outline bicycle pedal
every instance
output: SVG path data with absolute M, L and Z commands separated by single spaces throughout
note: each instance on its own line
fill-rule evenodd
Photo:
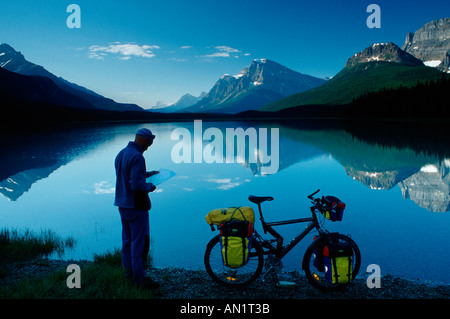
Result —
M 298 285 L 294 282 L 284 281 L 280 281 L 276 284 L 277 288 L 293 288 L 297 286 Z

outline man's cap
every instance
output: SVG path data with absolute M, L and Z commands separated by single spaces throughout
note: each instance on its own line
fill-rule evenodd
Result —
M 136 135 L 139 135 L 144 137 L 150 140 L 150 141 L 154 141 L 153 140 L 156 136 L 152 134 L 152 133 L 149 129 L 145 128 L 140 128 L 136 133 Z

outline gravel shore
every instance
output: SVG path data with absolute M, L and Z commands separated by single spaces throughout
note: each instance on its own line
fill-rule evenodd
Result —
M 381 288 L 368 289 L 365 278 L 357 279 L 354 283 L 344 290 L 339 292 L 327 293 L 321 292 L 310 285 L 304 275 L 297 272 L 286 272 L 279 274 L 279 279 L 297 283 L 295 287 L 289 288 L 277 288 L 274 283 L 269 281 L 263 282 L 259 279 L 245 289 L 233 289 L 223 287 L 213 282 L 205 270 L 191 270 L 180 268 L 151 268 L 148 272 L 148 276 L 160 283 L 161 287 L 156 291 L 155 298 L 162 299 L 446 299 L 450 299 L 450 285 L 430 284 L 415 280 L 410 280 L 390 275 L 386 275 L 381 278 Z M 7 265 L 7 275 L 0 279 L 0 285 L 5 285 L 30 276 L 41 276 L 60 269 L 66 269 L 68 265 L 74 263 L 78 264 L 81 268 L 90 261 L 33 260 L 25 263 Z
M 213 282 L 206 272 L 202 270 L 189 270 L 177 268 L 167 268 L 163 269 L 151 269 L 148 273 L 150 277 L 161 284 L 160 293 L 155 297 L 163 299 L 260 299 L 450 299 L 450 285 L 429 285 L 421 282 L 404 279 L 390 275 L 382 276 L 380 289 L 369 289 L 366 284 L 366 278 L 358 279 L 351 285 L 342 291 L 329 293 L 322 292 L 311 286 L 304 275 L 296 271 L 278 274 L 279 279 L 297 283 L 295 287 L 287 288 L 277 288 L 275 284 L 269 281 L 263 282 L 259 279 L 244 289 L 225 288 Z

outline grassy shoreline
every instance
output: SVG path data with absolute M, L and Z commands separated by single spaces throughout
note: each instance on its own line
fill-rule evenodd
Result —
M 35 233 L 28 230 L 21 232 L 15 229 L 11 230 L 4 228 L 0 230 L 0 266 L 13 262 L 29 260 L 38 257 L 46 257 L 55 252 L 59 255 L 67 248 L 72 248 L 75 244 L 75 240 L 71 237 L 64 240 L 60 239 L 54 232 L 47 230 L 41 230 L 40 233 Z
M 60 238 L 53 232 L 48 230 L 37 233 L 28 230 L 22 231 L 2 229 L 0 233 L 0 299 L 88 299 L 135 298 L 153 298 L 153 292 L 138 289 L 130 282 L 125 279 L 121 261 L 121 251 L 117 250 L 101 255 L 94 255 L 94 262 L 80 261 L 51 261 L 46 258 L 56 252 L 60 257 L 65 249 L 71 249 L 75 244 L 75 240 L 70 237 L 64 240 Z M 67 271 L 67 266 L 73 263 L 83 267 L 81 278 L 83 289 L 68 288 L 67 281 L 71 273 Z M 5 280 L 12 275 L 19 278 L 18 280 Z M 18 277 L 17 273 L 24 273 Z
M 10 273 L 15 272 L 21 273 L 17 279 L 10 280 L 3 284 L 0 277 L 0 299 L 153 299 L 153 292 L 148 290 L 137 288 L 129 281 L 125 279 L 124 272 L 121 263 L 121 252 L 117 250 L 112 253 L 107 253 L 103 255 L 96 255 L 93 261 L 53 260 L 38 258 L 32 260 L 12 263 L 8 268 Z M 80 265 L 81 288 L 69 288 L 67 283 L 72 272 L 67 267 L 72 264 Z M 6 275 L 3 280 L 9 276 Z

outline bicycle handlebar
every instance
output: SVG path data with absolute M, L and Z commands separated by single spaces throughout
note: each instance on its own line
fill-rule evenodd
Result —
M 325 209 L 324 205 L 326 205 L 323 201 L 323 197 L 321 198 L 314 198 L 313 196 L 319 192 L 321 190 L 319 189 L 313 193 L 307 196 L 312 202 L 314 210 L 315 209 L 317 209 L 321 211 Z M 330 208 L 333 209 L 337 206 L 337 203 L 333 203 L 335 204 Z
M 307 196 L 309 199 L 313 200 L 314 198 L 312 197 L 320 191 L 320 189 L 318 189 L 318 190 L 311 194 Z
M 319 189 L 313 193 L 307 196 L 312 202 L 314 206 L 313 207 L 317 209 L 322 210 L 326 207 L 328 209 L 334 209 L 337 205 L 339 203 L 333 203 L 331 207 L 330 207 L 328 203 L 324 203 L 323 198 L 314 198 L 313 196 L 319 192 L 321 190 Z

